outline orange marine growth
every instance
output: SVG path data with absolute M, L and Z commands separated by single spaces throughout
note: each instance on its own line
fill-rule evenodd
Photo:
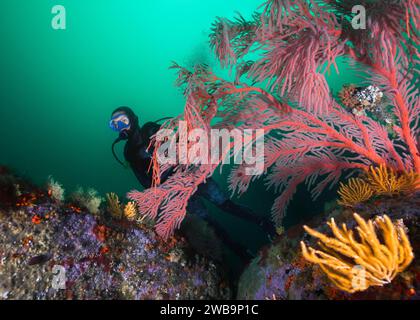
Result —
M 308 233 L 319 240 L 320 250 L 307 247 L 302 240 L 301 245 L 303 257 L 310 262 L 318 265 L 334 285 L 342 291 L 352 293 L 365 290 L 372 286 L 382 286 L 391 282 L 396 276 L 407 268 L 414 258 L 413 251 L 402 221 L 393 222 L 388 216 L 378 216 L 373 220 L 366 221 L 357 214 L 353 215 L 359 227 L 356 227 L 357 235 L 344 224 L 340 229 L 332 218 L 328 224 L 333 233 L 334 237 L 329 237 L 306 226 L 304 228 Z M 381 235 L 377 235 L 378 231 Z

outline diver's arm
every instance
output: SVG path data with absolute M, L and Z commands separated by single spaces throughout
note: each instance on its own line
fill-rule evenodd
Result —
M 156 134 L 160 127 L 157 123 L 149 122 L 142 127 L 138 129 L 135 134 L 131 137 L 132 143 L 126 145 L 125 153 L 126 157 L 131 159 L 130 164 L 134 174 L 141 185 L 146 189 L 150 188 L 152 185 L 152 174 L 149 170 L 150 164 L 152 160 L 154 146 L 150 144 L 152 136 Z
M 161 126 L 155 122 L 147 122 L 142 128 L 142 130 L 146 133 L 147 137 L 146 137 L 149 142 L 153 136 L 160 130 Z M 174 173 L 174 167 L 172 167 L 165 171 L 165 172 L 161 173 L 160 182 L 163 183 Z M 155 146 L 151 145 L 148 151 L 149 157 L 151 162 L 153 155 L 154 151 L 154 147 Z
M 150 140 L 153 135 L 155 135 L 160 129 L 161 127 L 162 126 L 154 122 L 148 122 L 142 127 L 142 131 L 145 132 L 146 135 L 148 140 Z
M 152 173 L 150 173 L 146 170 L 147 171 L 142 171 L 134 170 L 135 175 L 137 179 L 144 188 L 145 189 L 152 187 Z M 170 168 L 162 174 L 160 179 L 161 183 L 163 183 L 173 174 L 174 170 L 173 168 Z
M 137 179 L 143 187 L 145 189 L 149 189 L 152 185 L 152 181 L 151 177 L 148 173 L 146 169 L 146 171 L 135 170 L 134 168 L 134 173 Z

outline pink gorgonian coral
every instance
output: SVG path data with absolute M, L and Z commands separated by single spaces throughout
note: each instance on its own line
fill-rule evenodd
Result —
M 177 120 L 182 119 L 188 123 L 189 130 L 196 128 L 244 129 L 248 128 L 265 129 L 264 163 L 268 186 L 275 187 L 280 194 L 273 206 L 273 220 L 279 224 L 299 184 L 306 183 L 315 199 L 327 187 L 334 186 L 345 171 L 383 164 L 401 170 L 414 170 L 420 173 L 420 158 L 418 140 L 420 129 L 420 108 L 417 67 L 418 57 L 420 4 L 418 0 L 385 1 L 351 0 L 268 0 L 250 21 L 240 16 L 234 20 L 219 18 L 214 25 L 210 41 L 221 64 L 235 70 L 236 78 L 233 83 L 219 78 L 204 66 L 197 66 L 192 72 L 174 64 L 179 72 L 178 85 L 183 86 L 187 102 L 183 115 L 166 123 L 165 128 L 177 129 Z M 187 202 L 201 184 L 217 169 L 218 165 L 179 165 L 171 178 L 160 185 L 159 175 L 169 167 L 159 164 L 155 156 L 154 167 L 155 187 L 142 193 L 134 190 L 128 197 L 137 201 L 140 212 L 158 220 L 157 232 L 167 238 L 180 224 L 185 216 Z M 338 69 L 336 61 L 342 56 L 366 77 L 366 82 L 379 87 L 383 91 L 395 120 L 393 127 L 394 135 L 390 135 L 384 123 L 366 116 L 355 116 L 333 98 L 324 74 L 332 67 Z M 238 165 L 230 174 L 229 181 L 232 192 L 243 193 L 256 177 L 245 174 L 246 165 Z M 367 29 L 356 30 L 351 27 L 353 5 L 364 5 L 367 15 Z M 226 156 L 236 156 L 231 143 L 221 152 L 220 161 Z M 243 148 L 252 148 L 254 136 Z

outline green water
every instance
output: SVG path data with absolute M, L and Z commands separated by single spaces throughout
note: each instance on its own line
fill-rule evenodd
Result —
M 80 184 L 95 187 L 101 192 L 113 191 L 123 193 L 137 185 L 130 172 L 122 170 L 111 156 L 110 145 L 116 136 L 108 128 L 109 115 L 116 106 L 125 105 L 133 107 L 139 114 L 141 122 L 179 114 L 182 110 L 184 101 L 182 94 L 173 86 L 175 74 L 167 68 L 173 59 L 184 64 L 199 62 L 214 63 L 206 42 L 211 23 L 217 15 L 230 16 L 239 8 L 244 12 L 251 12 L 260 1 L 250 1 L 244 6 L 241 0 L 211 1 L 178 0 L 174 1 L 136 0 L 1 0 L 0 5 L 0 83 L 1 118 L 0 135 L 0 161 L 26 173 L 38 182 L 44 182 L 50 173 L 70 190 Z M 67 30 L 55 30 L 51 27 L 52 7 L 58 4 L 64 5 L 67 11 Z
M 207 39 L 211 24 L 217 16 L 233 17 L 236 10 L 247 17 L 261 4 L 262 0 L 216 0 L 208 1 L 186 0 L 34 0 L 1 0 L 0 5 L 0 120 L 0 163 L 8 165 L 39 183 L 44 183 L 50 174 L 63 184 L 69 193 L 78 186 L 93 187 L 101 193 L 115 192 L 121 195 L 134 188 L 140 188 L 131 172 L 120 167 L 111 154 L 110 147 L 116 135 L 108 128 L 109 116 L 113 109 L 121 105 L 131 106 L 139 115 L 141 123 L 179 114 L 183 110 L 184 99 L 180 91 L 174 87 L 175 74 L 168 68 L 173 60 L 188 66 L 198 63 L 206 63 L 217 69 L 217 63 L 208 47 Z M 261 213 L 268 215 L 274 196 L 271 192 L 266 192 L 262 185 L 256 184 L 242 200 Z M 51 26 L 51 8 L 58 4 L 64 5 L 67 11 L 67 30 L 54 30 Z M 231 226 L 231 233 L 239 238 L 249 226 L 236 227 L 234 219 L 226 218 L 226 224 Z M 336 88 L 349 81 L 348 76 L 338 78 L 332 73 L 332 82 Z M 264 242 L 256 235 L 259 240 L 242 242 L 255 249 Z M 226 187 L 225 177 L 217 175 L 217 179 Z

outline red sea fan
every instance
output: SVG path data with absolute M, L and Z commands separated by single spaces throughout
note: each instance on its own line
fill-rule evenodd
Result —
M 338 41 L 341 33 L 339 24 L 334 14 L 326 11 L 313 2 L 297 1 L 272 1 L 267 2 L 262 14 L 251 22 L 244 22 L 242 17 L 235 22 L 220 18 L 213 27 L 212 44 L 220 61 L 224 64 L 234 64 L 252 50 L 256 50 L 263 56 L 256 61 L 247 64 L 247 74 L 255 82 L 268 82 L 270 92 L 275 91 L 281 96 L 288 95 L 302 106 L 317 112 L 325 112 L 331 107 L 331 101 L 329 88 L 322 73 L 331 65 L 335 65 L 335 58 L 343 53 L 344 43 Z M 231 41 L 226 41 L 226 35 L 230 36 Z
M 267 186 L 276 188 L 280 194 L 273 207 L 273 221 L 280 223 L 287 207 L 300 184 L 305 183 L 316 199 L 325 188 L 334 186 L 343 174 L 382 164 L 401 170 L 414 170 L 420 173 L 420 157 L 418 141 L 420 130 L 420 108 L 417 66 L 419 57 L 418 48 L 419 0 L 386 1 L 296 0 L 269 0 L 261 7 L 262 12 L 254 14 L 250 22 L 241 17 L 234 20 L 219 18 L 215 23 L 210 41 L 222 65 L 236 69 L 236 79 L 234 83 L 218 78 L 202 65 L 190 71 L 175 65 L 179 73 L 177 84 L 184 87 L 187 101 L 183 115 L 163 127 L 177 130 L 177 119 L 186 120 L 189 131 L 194 128 L 245 129 L 264 129 L 266 136 L 264 156 L 264 171 L 267 175 Z M 185 215 L 187 202 L 199 185 L 212 175 L 218 164 L 197 166 L 179 165 L 174 176 L 164 183 L 159 183 L 160 172 L 167 170 L 155 160 L 153 168 L 156 179 L 155 188 L 142 193 L 132 192 L 129 197 L 136 200 L 142 213 L 158 220 L 157 231 L 166 238 L 178 227 Z M 337 67 L 335 62 L 338 57 L 346 57 L 366 77 L 366 81 L 382 90 L 390 104 L 390 112 L 395 118 L 391 136 L 386 125 L 367 116 L 355 116 L 332 98 L 324 73 L 331 66 Z M 258 176 L 245 175 L 246 165 L 238 165 L 228 177 L 232 193 L 243 193 Z M 351 29 L 351 9 L 354 4 L 364 5 L 369 13 L 366 30 Z M 223 155 L 235 156 L 235 151 L 230 144 Z M 242 83 L 242 76 L 252 80 L 252 86 Z M 264 90 L 258 84 L 268 84 Z
M 262 58 L 250 64 L 248 75 L 253 81 L 275 83 L 280 89 L 280 95 L 298 104 L 300 108 L 275 124 L 277 130 L 281 132 L 282 138 L 268 138 L 266 149 L 266 167 L 275 166 L 268 178 L 268 185 L 277 187 L 281 194 L 272 209 L 276 221 L 280 220 L 298 185 L 305 182 L 313 189 L 314 199 L 327 186 L 335 183 L 345 169 L 366 168 L 371 165 L 383 163 L 404 170 L 420 170 L 420 158 L 416 141 L 420 128 L 420 110 L 418 82 L 413 72 L 418 60 L 417 46 L 419 42 L 417 31 L 419 16 L 419 0 L 398 1 L 289 1 L 275 0 L 266 2 L 258 32 L 254 32 L 253 42 L 261 44 Z M 393 105 L 392 111 L 398 120 L 393 129 L 398 135 L 392 140 L 384 126 L 366 117 L 354 117 L 327 96 L 326 79 L 321 73 L 307 72 L 323 65 L 333 64 L 337 56 L 349 56 L 356 62 L 359 73 L 366 73 L 369 83 L 380 86 Z M 353 5 L 363 5 L 369 11 L 367 30 L 354 30 L 350 25 Z M 238 169 L 231 175 L 231 188 L 240 192 L 245 192 L 250 181 L 243 182 Z M 304 42 L 305 56 L 301 56 L 300 51 L 292 46 Z M 323 113 L 316 113 L 318 105 L 331 107 Z M 308 73 L 323 79 L 315 81 L 308 79 Z M 313 37 L 315 29 L 326 37 Z M 304 74 L 307 82 L 299 83 L 299 76 Z M 302 93 L 307 97 L 306 103 L 302 103 Z M 333 54 L 315 54 L 319 50 Z M 316 88 L 319 83 L 325 83 Z
M 384 164 L 403 170 L 413 169 L 415 155 L 411 155 L 403 144 L 398 144 L 390 138 L 386 128 L 369 117 L 363 116 L 355 117 L 339 104 L 335 102 L 329 114 L 319 115 L 310 113 L 304 110 L 296 109 L 269 126 L 266 126 L 266 130 L 276 131 L 276 135 L 268 135 L 265 150 L 265 168 L 272 168 L 267 178 L 267 186 L 276 188 L 280 195 L 272 208 L 274 220 L 280 224 L 288 204 L 292 198 L 300 184 L 305 183 L 311 189 L 313 198 L 316 199 L 325 188 L 334 186 L 338 181 L 343 173 L 351 169 L 368 169 L 371 165 Z M 242 171 L 241 166 L 232 172 L 230 179 L 232 191 L 239 193 L 244 193 L 249 185 L 249 177 L 236 174 Z
M 180 171 L 176 173 L 164 184 L 158 187 L 148 189 L 143 192 L 134 191 L 128 194 L 128 198 L 136 202 L 141 214 L 149 218 L 157 221 L 156 231 L 162 238 L 166 239 L 178 228 L 185 217 L 188 200 L 196 191 L 197 187 L 201 184 L 214 169 L 203 166 L 198 166 L 193 169 L 188 170 L 188 174 Z
M 175 131 L 176 148 L 179 148 L 181 143 L 179 125 L 179 119 L 184 121 L 188 133 L 195 129 L 199 128 L 210 134 L 211 128 L 230 130 L 236 128 L 246 129 L 255 127 L 255 123 L 259 122 L 258 129 L 273 123 L 291 108 L 282 104 L 273 96 L 260 88 L 245 85 L 237 86 L 216 77 L 204 66 L 197 66 L 193 72 L 174 64 L 174 67 L 178 72 L 177 84 L 185 87 L 186 103 L 183 115 L 169 121 L 161 128 Z M 136 202 L 140 213 L 141 214 L 157 221 L 156 231 L 162 238 L 166 239 L 178 228 L 185 217 L 188 201 L 197 190 L 198 186 L 206 181 L 214 172 L 226 157 L 234 157 L 239 150 L 235 150 L 233 142 L 229 142 L 227 146 L 221 149 L 215 162 L 208 159 L 207 164 L 197 165 L 189 162 L 176 166 L 175 172 L 165 183 L 160 183 L 160 174 L 168 170 L 168 166 L 157 161 L 158 156 L 156 153 L 163 142 L 156 142 L 153 166 L 155 181 L 154 187 L 143 192 L 133 191 L 128 194 L 128 198 Z M 189 151 L 193 147 L 193 143 L 189 143 L 185 146 Z M 254 119 L 257 112 L 261 117 Z M 258 137 L 252 137 L 250 144 Z M 247 107 L 243 109 L 245 103 Z M 209 149 L 209 158 L 211 153 Z M 248 146 L 244 145 L 243 149 Z
M 282 134 L 282 138 L 269 138 L 268 147 L 266 153 L 267 167 L 274 166 L 268 177 L 268 185 L 276 188 L 281 194 L 272 208 L 275 221 L 279 223 L 284 215 L 287 205 L 301 183 L 306 183 L 311 190 L 315 200 L 325 188 L 334 186 L 338 181 L 344 172 L 350 169 L 367 169 L 372 165 L 383 163 L 403 170 L 412 166 L 412 157 L 404 153 L 405 148 L 401 148 L 390 139 L 387 129 L 368 117 L 355 117 L 340 105 L 336 104 L 328 115 L 314 115 L 302 110 L 295 110 L 288 116 L 277 123 L 278 127 Z

